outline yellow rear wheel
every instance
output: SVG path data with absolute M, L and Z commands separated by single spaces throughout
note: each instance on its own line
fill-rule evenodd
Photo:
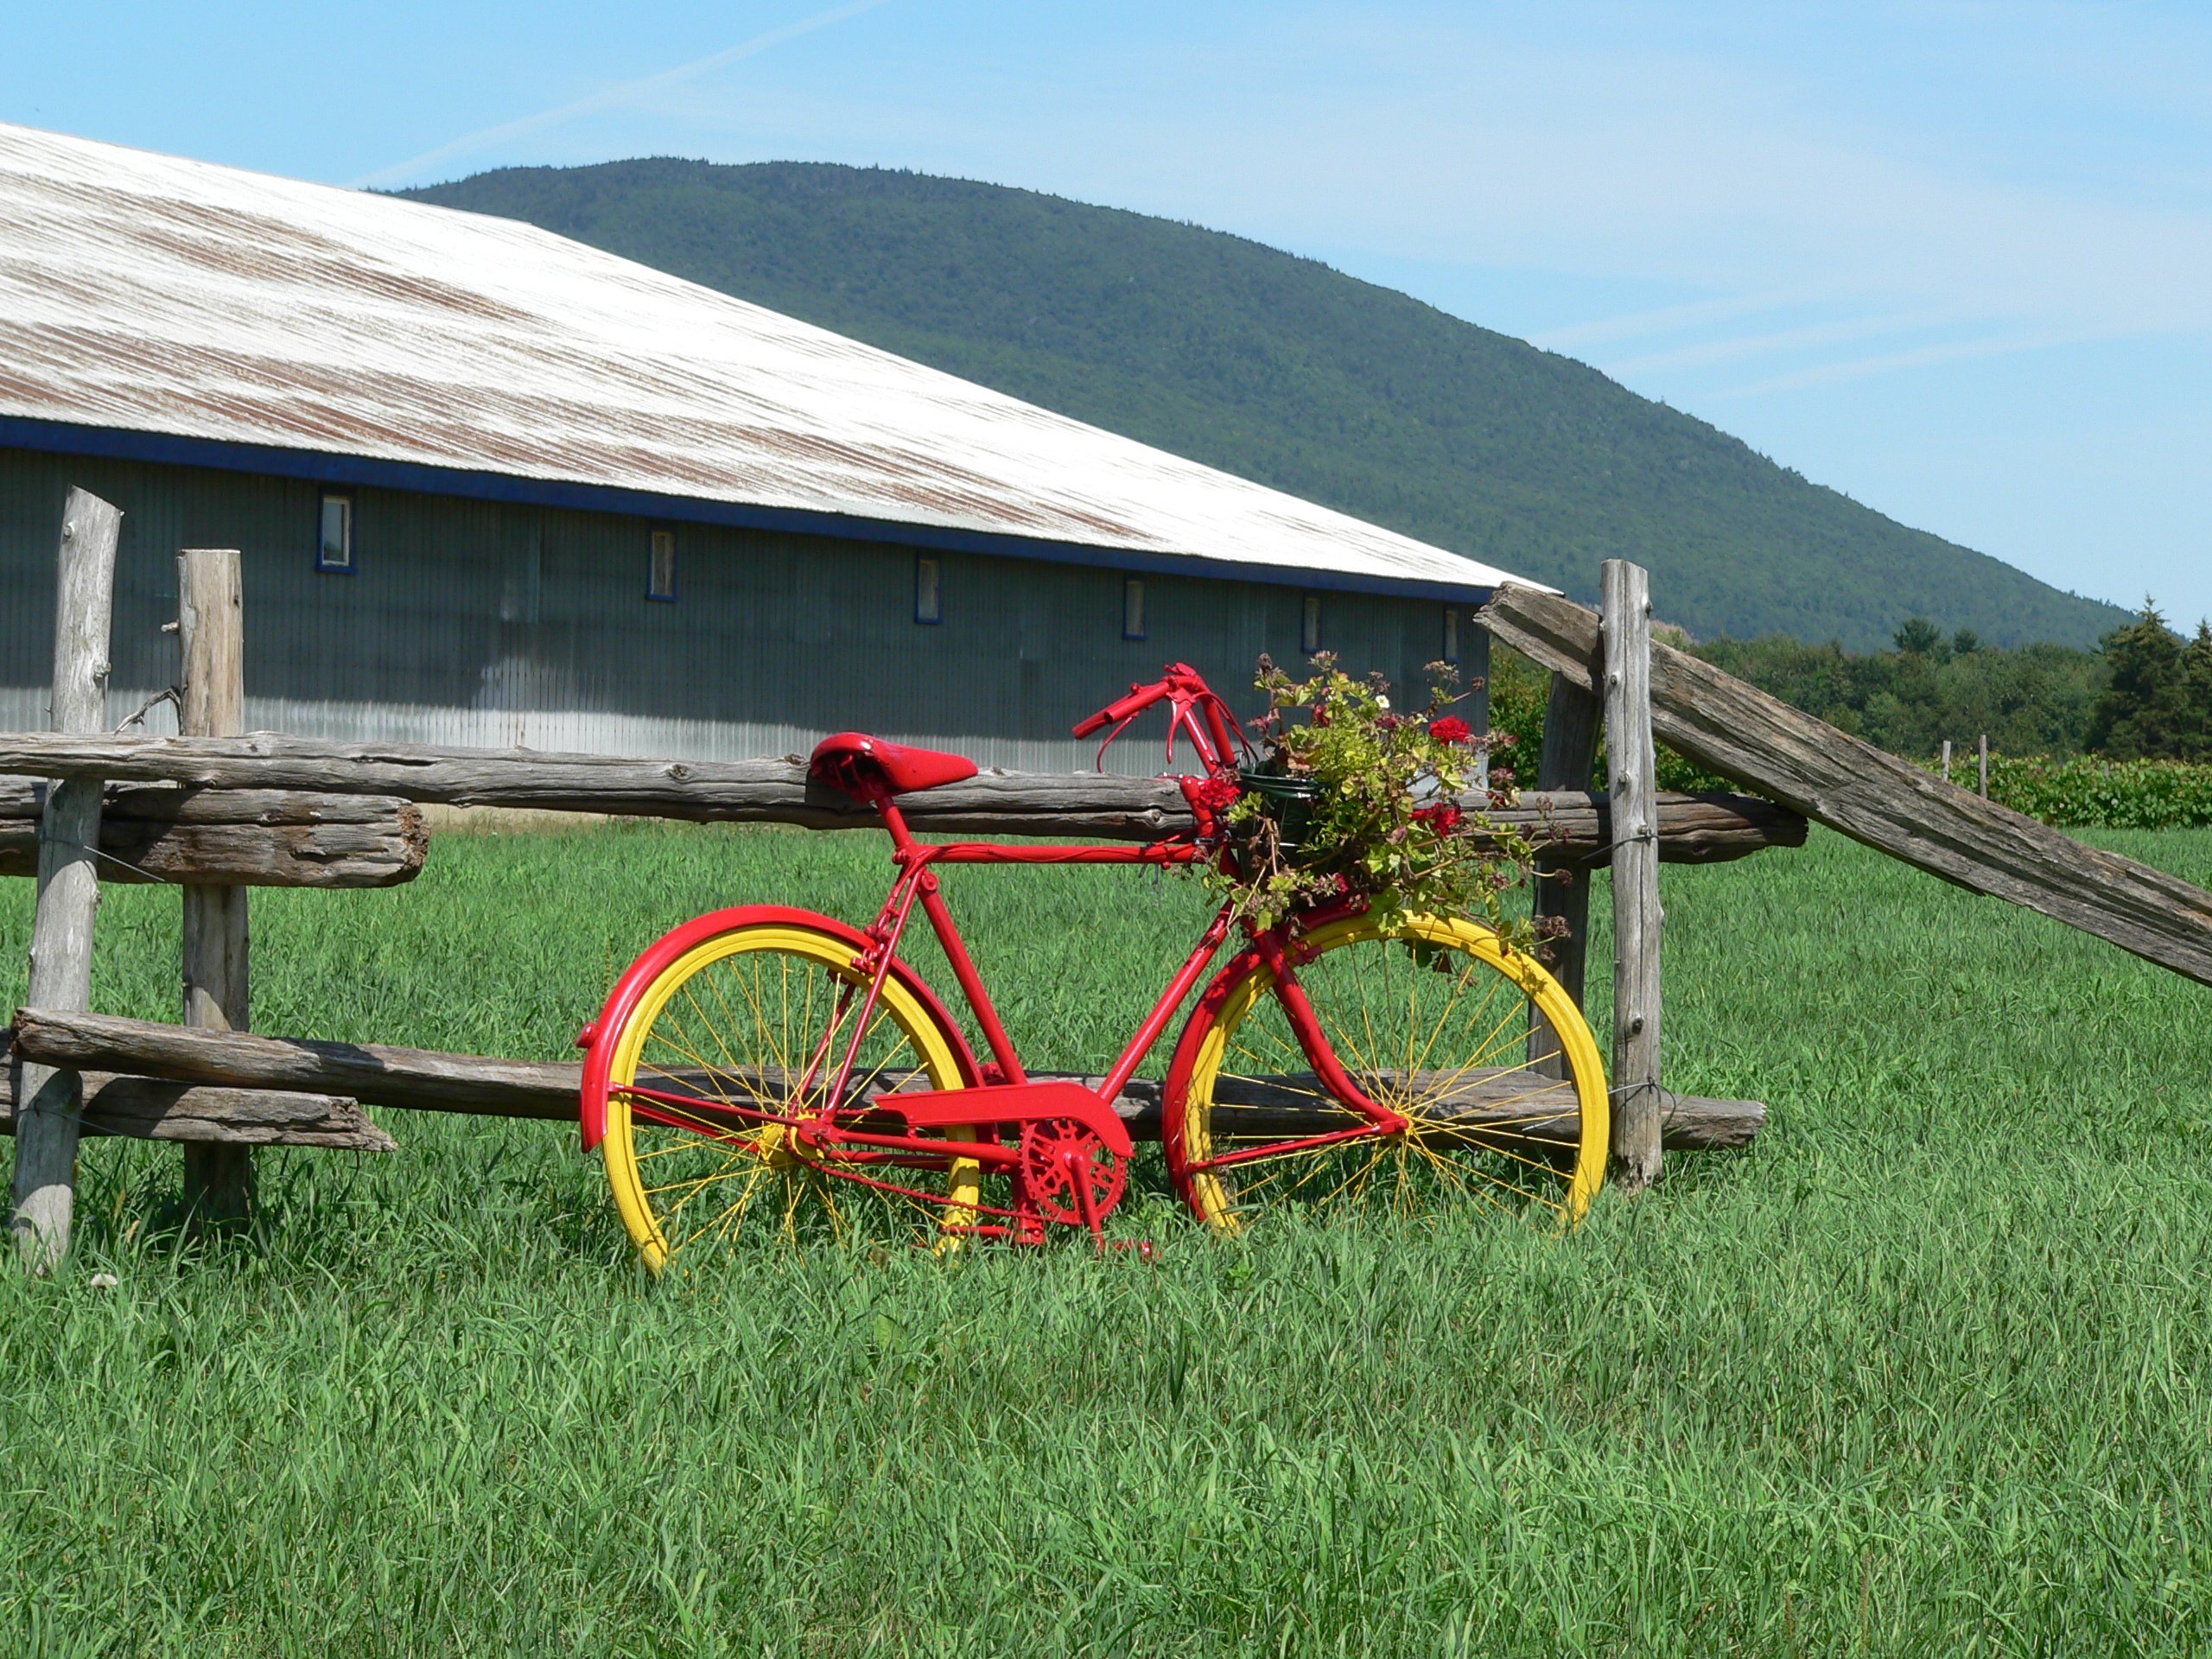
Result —
M 915 1235 L 955 1243 L 975 1220 L 979 1166 L 951 1153 L 963 1130 L 948 1138 L 948 1166 L 939 1172 L 880 1165 L 830 1165 L 780 1120 L 818 1116 L 847 1052 L 855 1053 L 847 1094 L 961 1086 L 957 1042 L 931 1007 L 894 977 L 887 978 L 855 1050 L 854 1034 L 868 988 L 849 939 L 792 921 L 741 924 L 697 943 L 652 980 L 613 1041 L 604 1146 L 606 1170 L 622 1221 L 646 1263 L 657 1272 L 678 1255 L 773 1230 L 788 1237 Z M 844 1168 L 931 1195 L 928 1199 L 883 1192 L 832 1172 Z
M 1603 1179 L 1607 1153 L 1608 1096 L 1597 1046 L 1571 997 L 1532 956 L 1511 950 L 1491 929 L 1465 920 L 1414 916 L 1391 931 L 1357 916 L 1317 928 L 1304 941 L 1311 955 L 1294 969 L 1338 1060 L 1364 1094 L 1412 1120 L 1404 1133 L 1361 1135 L 1316 1147 L 1292 1144 L 1358 1128 L 1368 1121 L 1333 1097 L 1315 1077 L 1292 1029 L 1270 969 L 1256 963 L 1219 994 L 1185 1034 L 1172 1075 L 1183 1084 L 1166 1103 L 1168 1166 L 1192 1210 L 1217 1230 L 1235 1233 L 1272 1206 L 1316 1210 L 1353 1203 L 1404 1211 L 1464 1210 L 1572 1227 L 1582 1218 Z

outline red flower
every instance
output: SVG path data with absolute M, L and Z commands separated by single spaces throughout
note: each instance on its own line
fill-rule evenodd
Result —
M 1450 836 L 1456 829 L 1463 818 L 1461 809 L 1456 804 L 1445 803 L 1418 809 L 1414 815 L 1415 820 L 1427 824 L 1440 836 Z
M 1234 805 L 1242 794 L 1241 786 L 1235 779 L 1224 775 L 1213 775 L 1201 780 L 1185 780 L 1182 787 L 1186 798 L 1195 806 L 1217 812 Z
M 1471 728 L 1465 720 L 1454 715 L 1447 715 L 1432 722 L 1429 727 L 1429 734 L 1438 741 L 1451 744 L 1465 743 L 1471 735 Z

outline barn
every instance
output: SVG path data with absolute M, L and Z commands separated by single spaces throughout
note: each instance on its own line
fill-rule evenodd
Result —
M 79 483 L 124 509 L 111 700 L 118 719 L 175 677 L 175 550 L 199 545 L 241 549 L 247 602 L 249 725 L 304 734 L 722 759 L 804 750 L 821 732 L 856 726 L 1017 766 L 1064 770 L 1089 758 L 1068 736 L 1071 721 L 1170 659 L 1192 661 L 1241 706 L 1260 652 L 1289 664 L 1320 648 L 1406 684 L 1439 657 L 1482 674 L 1486 639 L 1467 620 L 1505 573 L 524 225 L 0 124 L 0 729 L 44 726 L 56 537 L 66 486 Z

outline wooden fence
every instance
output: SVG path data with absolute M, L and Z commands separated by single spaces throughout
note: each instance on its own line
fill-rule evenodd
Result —
M 429 840 L 417 804 L 478 804 L 705 821 L 782 823 L 830 830 L 873 823 L 867 810 L 811 785 L 793 760 L 701 763 L 403 745 L 329 743 L 267 734 L 241 734 L 244 613 L 235 552 L 193 549 L 180 556 L 182 736 L 162 738 L 103 734 L 107 620 L 119 514 L 79 491 L 65 512 L 53 732 L 0 734 L 0 874 L 38 875 L 30 989 L 6 1047 L 0 1130 L 16 1135 L 16 1229 L 32 1264 L 48 1264 L 67 1246 L 76 1141 L 81 1132 L 183 1141 L 189 1195 L 207 1216 L 237 1216 L 251 1204 L 251 1147 L 267 1144 L 390 1151 L 395 1143 L 364 1105 L 567 1121 L 575 1115 L 578 1066 L 250 1035 L 247 893 L 254 886 L 342 888 L 404 884 L 422 869 Z M 1656 869 L 1661 861 L 1716 862 L 1804 841 L 1803 812 L 1759 796 L 1655 794 L 1650 785 L 1648 607 L 1633 566 L 1607 567 L 1625 626 L 1576 635 L 1582 671 L 1555 669 L 1541 787 L 1490 816 L 1535 840 L 1554 871 L 1616 866 L 1616 887 L 1635 894 L 1638 925 L 1617 928 L 1616 1001 L 1637 1011 L 1616 1036 L 1616 1079 L 1634 1078 L 1618 1112 L 1633 1183 L 1656 1177 L 1662 1148 L 1742 1146 L 1764 1121 L 1762 1104 L 1672 1096 L 1659 1087 Z M 905 803 L 918 830 L 1144 841 L 1190 826 L 1185 804 L 1172 780 L 989 772 Z M 100 879 L 179 884 L 186 907 L 181 1025 L 97 1017 L 89 1011 L 90 950 Z M 1568 920 L 1557 969 L 1579 1000 L 1586 969 L 1587 883 L 1542 883 L 1539 906 Z M 1611 798 L 1585 793 L 1602 701 L 1616 737 Z M 1115 1104 L 1137 1133 L 1158 1133 L 1159 1084 L 1134 1081 Z M 1481 1078 L 1470 1079 L 1458 1109 L 1472 1120 L 1486 1110 Z M 1295 1118 L 1296 1078 L 1252 1080 L 1250 1088 L 1277 1090 Z

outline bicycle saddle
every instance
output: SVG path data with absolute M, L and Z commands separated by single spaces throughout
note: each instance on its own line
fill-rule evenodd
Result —
M 856 798 L 868 799 L 880 787 L 893 795 L 920 791 L 966 779 L 977 774 L 978 765 L 965 756 L 897 743 L 861 733 L 847 732 L 829 736 L 817 744 L 809 760 L 809 775 L 812 779 Z

